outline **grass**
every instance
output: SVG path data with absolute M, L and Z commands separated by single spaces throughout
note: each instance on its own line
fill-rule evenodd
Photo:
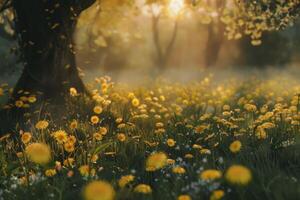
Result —
M 4 108 L 22 110 L 25 114 L 25 123 L 16 125 L 15 131 L 1 138 L 0 149 L 0 199 L 97 199 L 114 199 L 101 197 L 108 189 L 94 192 L 93 197 L 101 196 L 97 198 L 85 197 L 84 188 L 96 179 L 108 182 L 115 192 L 115 199 L 177 199 L 181 195 L 187 195 L 192 199 L 221 199 L 213 196 L 214 191 L 220 190 L 224 192 L 222 199 L 274 200 L 299 199 L 300 193 L 300 165 L 299 98 L 300 86 L 297 81 L 280 79 L 259 80 L 255 79 L 243 81 L 233 79 L 224 82 L 214 81 L 213 77 L 207 77 L 200 81 L 188 84 L 171 83 L 159 80 L 149 85 L 131 86 L 111 82 L 108 77 L 102 77 L 89 85 L 93 95 L 92 99 L 78 95 L 73 89 L 64 108 L 56 107 L 50 112 L 39 104 L 39 99 L 29 94 L 24 94 L 19 103 Z M 241 165 L 250 170 L 252 179 L 242 184 L 234 184 L 226 175 L 232 165 Z M 45 155 L 39 151 L 28 152 L 28 147 L 35 143 L 47 144 L 51 151 L 51 158 L 45 163 L 41 164 L 31 157 L 35 155 Z M 156 169 L 149 172 L 147 160 L 149 156 L 162 151 L 169 159 Z M 210 169 L 215 169 L 222 173 L 222 177 L 207 181 L 200 177 L 201 172 Z M 124 187 L 120 187 L 119 180 L 126 175 L 131 175 L 135 178 Z M 137 192 L 136 185 L 145 184 L 151 187 L 152 192 Z M 235 141 L 239 141 L 242 146 L 233 153 L 229 146 Z M 1 99 L 7 98 L 8 87 L 4 85 Z M 49 125 L 42 128 L 36 124 L 40 121 L 47 121 Z M 174 173 L 174 167 L 183 167 L 184 173 Z M 99 122 L 92 122 L 91 116 L 99 117 Z M 239 178 L 245 177 L 244 173 L 232 175 Z M 151 161 L 156 165 L 163 161 L 158 160 Z M 171 145 L 170 139 L 175 140 L 175 146 Z M 103 108 L 97 111 L 94 106 Z M 59 138 L 57 130 L 61 130 Z M 26 138 L 26 134 L 32 137 Z M 49 174 L 49 170 L 55 173 Z

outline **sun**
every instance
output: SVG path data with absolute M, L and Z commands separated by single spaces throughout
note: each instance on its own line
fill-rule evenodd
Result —
M 169 8 L 169 13 L 174 16 L 176 16 L 180 14 L 180 13 L 183 9 L 185 5 L 184 2 L 184 0 L 170 0 L 168 8 Z

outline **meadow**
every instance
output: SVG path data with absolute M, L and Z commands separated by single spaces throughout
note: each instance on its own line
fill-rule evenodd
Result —
M 213 75 L 208 75 L 200 80 L 182 83 L 160 79 L 150 83 L 133 85 L 114 82 L 108 76 L 96 78 L 88 86 L 91 97 L 80 95 L 75 88 L 70 88 L 70 93 L 63 108 L 56 108 L 55 112 L 42 112 L 47 105 L 35 106 L 39 101 L 38 97 L 25 92 L 21 96 L 13 105 L 2 105 L 4 109 L 15 109 L 24 111 L 24 117 L 28 120 L 23 124 L 17 124 L 14 131 L 2 134 L 0 141 L 0 200 L 42 199 L 129 200 L 134 199 L 163 200 L 176 199 L 180 200 L 203 199 L 213 200 L 224 199 L 232 200 L 237 199 L 291 200 L 300 198 L 300 85 L 298 81 L 278 76 L 268 79 L 249 78 L 245 80 L 232 78 L 225 81 L 216 81 Z M 3 103 L 12 90 L 4 83 L 0 88 L 0 97 Z M 6 125 L 0 121 L 1 127 Z

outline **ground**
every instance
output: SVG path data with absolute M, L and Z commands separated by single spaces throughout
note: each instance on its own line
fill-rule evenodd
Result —
M 92 95 L 92 99 L 77 94 L 76 88 L 70 88 L 70 93 L 65 108 L 69 111 L 60 114 L 62 119 L 54 119 L 50 113 L 41 119 L 31 118 L 33 114 L 25 115 L 29 120 L 24 127 L 18 126 L 15 132 L 8 133 L 0 139 L 0 199 L 75 199 L 98 200 L 123 199 L 231 199 L 268 199 L 272 200 L 299 199 L 300 193 L 300 142 L 299 138 L 300 114 L 300 85 L 298 81 L 285 76 L 276 76 L 269 78 L 231 78 L 221 82 L 215 75 L 208 75 L 200 80 L 186 83 L 160 79 L 139 84 L 113 83 L 109 77 L 96 78 L 88 87 Z M 35 96 L 25 94 L 13 106 L 19 109 L 30 110 L 38 101 Z M 5 99 L 8 94 L 9 87 L 3 84 L 0 90 L 0 97 Z

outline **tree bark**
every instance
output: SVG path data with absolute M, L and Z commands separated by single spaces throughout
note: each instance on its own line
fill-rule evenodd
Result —
M 76 88 L 78 92 L 85 92 L 85 88 L 77 69 L 75 58 L 73 34 L 76 27 L 77 20 L 81 12 L 93 4 L 96 0 L 25 0 L 13 0 L 13 6 L 16 17 L 15 21 L 16 31 L 20 48 L 21 55 L 24 62 L 24 68 L 22 74 L 15 87 L 13 94 L 13 98 L 17 98 L 22 92 L 39 93 L 45 98 L 60 98 L 72 87 Z

